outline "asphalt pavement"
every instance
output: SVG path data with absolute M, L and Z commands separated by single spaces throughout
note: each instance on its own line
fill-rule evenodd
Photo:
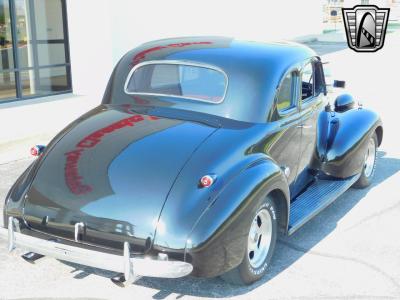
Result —
M 0 299 L 181 299 L 204 298 L 273 299 L 400 299 L 400 154 L 399 113 L 400 109 L 398 68 L 400 63 L 400 35 L 392 35 L 387 38 L 384 49 L 374 54 L 356 53 L 346 48 L 337 50 L 338 44 L 331 49 L 324 47 L 324 61 L 330 61 L 329 66 L 338 77 L 347 81 L 349 90 L 361 100 L 365 107 L 371 107 L 381 115 L 384 123 L 384 142 L 379 150 L 375 181 L 369 188 L 362 190 L 350 189 L 320 214 L 290 237 L 280 237 L 268 274 L 259 282 L 247 287 L 239 287 L 227 284 L 219 278 L 201 279 L 190 277 L 179 279 L 140 278 L 131 286 L 124 288 L 114 285 L 109 279 L 112 273 L 46 258 L 40 260 L 34 265 L 25 262 L 19 256 L 21 252 L 7 254 L 5 241 L 0 239 Z M 18 176 L 30 163 L 31 159 L 20 159 L 0 164 L 0 199 L 4 199 L 7 191 Z M 0 210 L 4 204 L 0 201 Z

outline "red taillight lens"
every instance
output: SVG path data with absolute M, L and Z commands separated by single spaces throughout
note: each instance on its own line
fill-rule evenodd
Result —
M 209 175 L 207 175 L 203 176 L 200 180 L 200 186 L 204 188 L 204 187 L 208 187 L 212 185 L 214 181 L 213 177 Z
M 33 156 L 37 156 L 41 155 L 45 147 L 41 145 L 37 145 L 33 146 L 30 150 L 30 154 Z
M 37 156 L 39 155 L 39 151 L 37 147 L 35 146 L 31 148 L 30 151 L 31 155 L 33 156 Z

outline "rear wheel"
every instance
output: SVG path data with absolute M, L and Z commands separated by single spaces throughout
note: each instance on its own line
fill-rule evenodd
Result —
M 376 158 L 378 141 L 377 138 L 376 133 L 374 133 L 368 142 L 367 151 L 365 155 L 364 165 L 359 179 L 358 180 L 354 185 L 355 188 L 364 188 L 368 187 L 371 183 L 375 173 L 376 163 Z
M 220 276 L 227 282 L 238 285 L 248 285 L 260 279 L 267 272 L 267 268 L 272 257 L 276 242 L 277 234 L 277 230 L 276 209 L 273 200 L 269 197 L 258 207 L 250 223 L 247 240 L 246 251 L 241 264 L 234 269 Z

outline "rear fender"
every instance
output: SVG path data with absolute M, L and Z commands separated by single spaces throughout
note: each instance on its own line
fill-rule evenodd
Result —
M 279 167 L 272 160 L 261 160 L 250 166 L 239 174 L 229 183 L 204 212 L 194 226 L 187 242 L 185 252 L 185 260 L 191 263 L 194 267 L 193 275 L 204 277 L 211 277 L 219 275 L 231 269 L 240 264 L 245 253 L 247 242 L 248 230 L 255 211 L 268 194 L 278 190 L 284 194 L 285 198 L 285 203 L 283 206 L 287 208 L 283 216 L 287 227 L 287 222 L 289 211 L 289 191 L 287 181 Z
M 20 176 L 13 185 L 7 194 L 4 205 L 3 212 L 3 223 L 4 227 L 8 227 L 8 217 L 12 216 L 18 219 L 22 220 L 23 208 L 24 201 L 23 200 L 23 196 L 30 183 L 32 179 L 32 170 L 37 162 L 38 160 L 33 161 L 28 167 Z

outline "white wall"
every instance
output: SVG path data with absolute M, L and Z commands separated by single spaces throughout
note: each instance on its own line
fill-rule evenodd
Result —
M 244 39 L 265 41 L 269 40 L 286 39 L 322 32 L 322 0 L 261 1 L 205 0 L 200 1 L 178 0 L 159 1 L 151 0 L 144 1 L 134 0 L 68 0 L 68 11 L 73 83 L 75 93 L 93 93 L 104 87 L 104 76 L 109 76 L 113 66 L 124 53 L 144 42 L 161 38 L 194 35 L 218 35 L 236 37 Z
M 98 98 L 103 92 L 113 66 L 112 56 L 109 5 L 108 0 L 68 0 L 67 5 L 70 51 L 72 70 L 72 82 L 74 93 L 81 95 L 91 95 Z
M 322 0 L 294 1 L 261 1 L 249 0 L 245 1 L 219 0 L 207 0 L 197 1 L 179 0 L 157 1 L 153 0 L 143 1 L 120 0 L 118 1 L 110 1 L 111 21 L 112 32 L 117 33 L 113 38 L 113 50 L 114 60 L 136 45 L 150 40 L 168 37 L 192 35 L 222 35 L 254 40 L 288 39 L 298 36 L 319 33 L 322 27 Z

